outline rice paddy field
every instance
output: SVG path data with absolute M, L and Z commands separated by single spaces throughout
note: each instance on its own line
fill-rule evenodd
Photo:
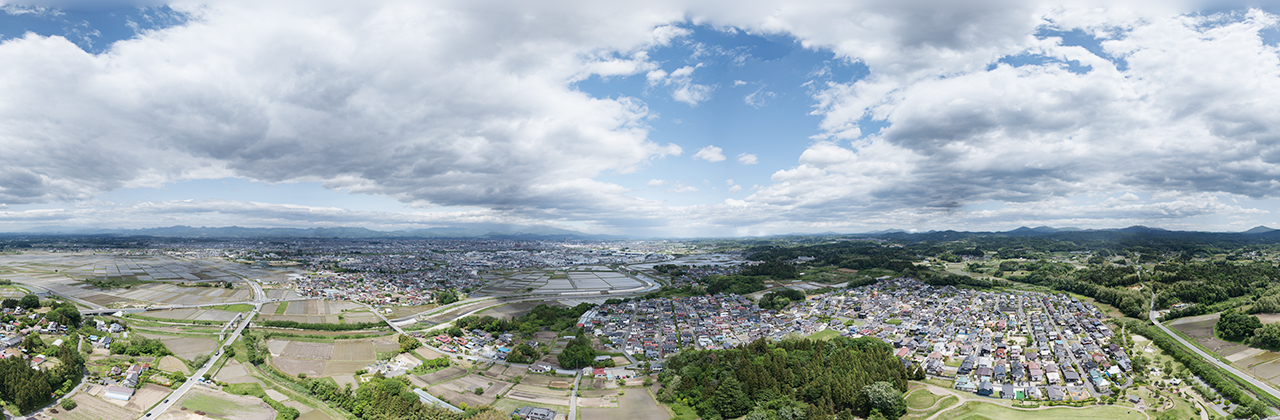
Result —
M 303 373 L 310 377 L 351 375 L 376 361 L 378 353 L 399 349 L 394 336 L 373 338 L 341 340 L 329 342 L 310 342 L 273 339 L 267 342 L 268 349 L 272 355 L 272 363 L 282 371 L 292 375 Z
M 345 323 L 372 322 L 381 321 L 378 317 L 361 305 L 350 301 L 314 299 L 310 300 L 277 302 L 264 305 L 258 319 L 266 321 L 294 321 L 304 323 Z
M 611 290 L 620 291 L 640 288 L 643 284 L 638 280 L 603 266 L 589 266 L 578 268 L 572 271 L 558 270 L 526 270 L 487 275 L 483 277 L 489 282 L 483 289 L 472 294 L 478 296 L 489 296 L 522 293 L 537 293 L 544 294 L 578 292 L 590 292 Z
M 259 268 L 215 258 L 207 259 L 187 259 L 166 255 L 117 255 L 86 252 L 53 252 L 32 251 L 17 255 L 0 255 L 0 278 L 30 285 L 38 292 L 49 291 L 70 297 L 82 304 L 94 307 L 120 308 L 168 305 L 184 305 L 242 301 L 249 300 L 253 293 L 247 288 L 226 289 L 219 287 L 182 287 L 177 284 L 239 282 L 244 278 L 274 279 L 285 280 L 297 270 L 289 268 Z M 86 281 L 107 282 L 119 287 L 103 289 Z

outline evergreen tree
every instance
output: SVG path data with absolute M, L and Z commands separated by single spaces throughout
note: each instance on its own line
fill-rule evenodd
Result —
M 714 407 L 724 418 L 735 418 L 740 417 L 747 413 L 751 406 L 751 402 L 744 391 L 739 381 L 733 375 L 728 375 L 721 382 L 716 389 L 713 401 Z

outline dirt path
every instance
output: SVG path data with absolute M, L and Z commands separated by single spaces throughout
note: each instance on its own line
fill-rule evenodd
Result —
M 939 387 L 935 385 L 925 383 L 921 383 L 925 389 L 938 395 L 943 395 L 943 399 L 947 395 L 955 396 L 961 401 L 954 407 L 942 410 L 924 420 L 934 420 L 943 414 L 964 406 L 966 402 L 973 401 L 991 404 L 997 404 L 982 398 L 969 397 L 950 389 Z M 1008 406 L 1011 408 L 1017 410 L 1034 411 L 1060 408 L 1077 409 L 1087 409 L 1093 407 L 1077 407 L 1063 406 L 1047 407 L 1043 406 L 1034 408 L 1021 408 Z M 1149 420 L 1151 419 L 1150 415 L 1143 411 L 1138 411 L 1142 414 Z M 1207 420 L 1206 416 L 1202 413 L 1202 420 Z

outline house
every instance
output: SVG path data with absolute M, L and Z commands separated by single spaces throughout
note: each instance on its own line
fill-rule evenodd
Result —
M 553 420 L 556 416 L 556 412 L 549 409 L 538 407 L 523 406 L 513 412 L 512 414 L 521 418 L 535 420 Z
M 1051 385 L 1047 389 L 1047 398 L 1051 401 L 1064 401 L 1065 395 L 1060 387 Z
M 132 396 L 134 392 L 134 389 L 130 388 L 113 385 L 108 385 L 105 389 L 104 397 L 124 401 L 128 401 Z
M 1009 384 L 1003 384 L 1001 392 L 1001 399 L 1014 399 L 1015 395 L 1016 395 L 1014 389 L 1013 385 Z
M 546 373 L 551 371 L 552 367 L 548 365 L 540 363 L 536 363 L 529 367 L 528 371 L 535 373 Z
M 980 384 L 977 389 L 977 394 L 983 396 L 990 396 L 993 394 L 994 390 L 992 383 L 989 381 L 983 380 Z

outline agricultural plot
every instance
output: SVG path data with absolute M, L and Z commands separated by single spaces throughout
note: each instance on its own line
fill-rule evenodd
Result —
M 346 317 L 345 311 L 364 309 L 361 305 L 347 301 L 330 301 L 317 299 L 300 301 L 273 303 L 264 306 L 262 313 L 259 317 L 264 320 L 277 321 L 294 321 L 304 323 L 340 323 L 340 315 Z M 366 311 L 364 313 L 373 318 L 373 322 L 377 320 L 376 316 Z M 350 323 L 366 321 L 355 321 L 349 319 L 345 320 Z
M 267 342 L 268 349 L 274 356 L 272 360 L 276 367 L 287 373 L 294 375 L 304 373 L 309 376 L 329 376 L 350 375 L 374 362 L 376 357 L 376 343 L 385 340 L 355 339 L 353 340 L 336 340 L 331 343 L 298 342 L 283 340 L 271 340 Z
M 156 339 L 160 339 L 170 351 L 171 351 L 178 357 L 185 360 L 191 360 L 198 355 L 211 353 L 216 349 L 218 344 L 216 340 L 210 338 L 180 337 L 151 333 L 140 333 L 141 336 Z
M 25 290 L 15 286 L 0 286 L 0 299 L 7 298 L 20 298 L 29 293 Z
M 84 392 L 80 392 L 71 397 L 77 404 L 76 409 L 68 411 L 60 409 L 57 418 L 63 420 L 130 420 L 140 415 L 140 413 L 134 412 Z
M 168 283 L 237 281 L 241 278 L 283 279 L 296 270 L 254 268 L 218 259 L 181 259 L 163 255 L 129 256 L 69 252 L 51 253 L 37 251 L 14 255 L 0 255 L 0 278 L 25 283 L 90 304 L 108 307 L 129 307 L 165 304 L 190 304 L 249 300 L 251 293 L 248 289 L 233 289 L 194 287 L 181 287 Z M 106 281 L 131 287 L 112 289 L 99 289 L 83 280 Z
M 558 392 L 543 388 L 541 389 L 526 385 L 522 383 L 514 386 L 504 397 L 505 398 L 542 404 L 568 406 L 570 402 L 568 392 Z
M 468 406 L 491 405 L 498 397 L 511 388 L 512 384 L 510 383 L 473 375 L 469 375 L 464 377 L 451 381 L 429 387 L 428 392 L 434 395 L 440 396 L 454 403 L 465 402 Z M 476 388 L 483 389 L 482 393 L 478 395 L 474 392 Z
M 237 312 L 212 309 L 189 308 L 187 309 L 180 309 L 153 311 L 147 311 L 143 315 L 147 317 L 180 320 L 189 320 L 208 321 L 227 322 L 233 319 L 241 313 Z
M 665 420 L 670 418 L 666 410 L 659 406 L 648 393 L 641 390 L 634 390 L 621 396 L 617 396 L 618 408 L 580 408 L 582 420 L 612 420 L 620 418 L 643 420 Z
M 160 419 L 171 420 L 180 420 L 200 417 L 192 417 L 197 411 L 204 413 L 207 417 L 229 420 L 271 420 L 275 418 L 276 411 L 260 399 L 254 397 L 233 395 L 228 393 L 200 388 L 194 388 L 175 403 L 173 407 L 160 416 Z
M 479 294 L 484 295 L 503 295 L 528 292 L 539 293 L 555 293 L 588 292 L 610 290 L 626 290 L 640 287 L 642 283 L 625 275 L 601 266 L 590 266 L 571 271 L 549 270 L 522 271 L 503 276 L 484 276 L 488 283 Z
M 1271 352 L 1221 340 L 1214 337 L 1213 329 L 1219 316 L 1217 313 L 1203 316 L 1183 318 L 1170 322 L 1169 325 L 1191 338 L 1206 348 L 1223 356 L 1238 368 L 1245 370 L 1260 378 L 1264 379 L 1273 384 L 1280 385 L 1280 353 Z M 1265 323 L 1280 321 L 1280 314 L 1260 314 L 1259 319 Z
M 467 371 L 465 369 L 458 367 L 451 367 L 417 377 L 428 384 L 437 384 L 452 380 L 460 377 L 466 375 Z
M 129 409 L 140 413 L 149 409 L 171 393 L 172 389 L 162 386 L 154 384 L 148 384 L 136 390 L 133 396 L 125 407 Z

